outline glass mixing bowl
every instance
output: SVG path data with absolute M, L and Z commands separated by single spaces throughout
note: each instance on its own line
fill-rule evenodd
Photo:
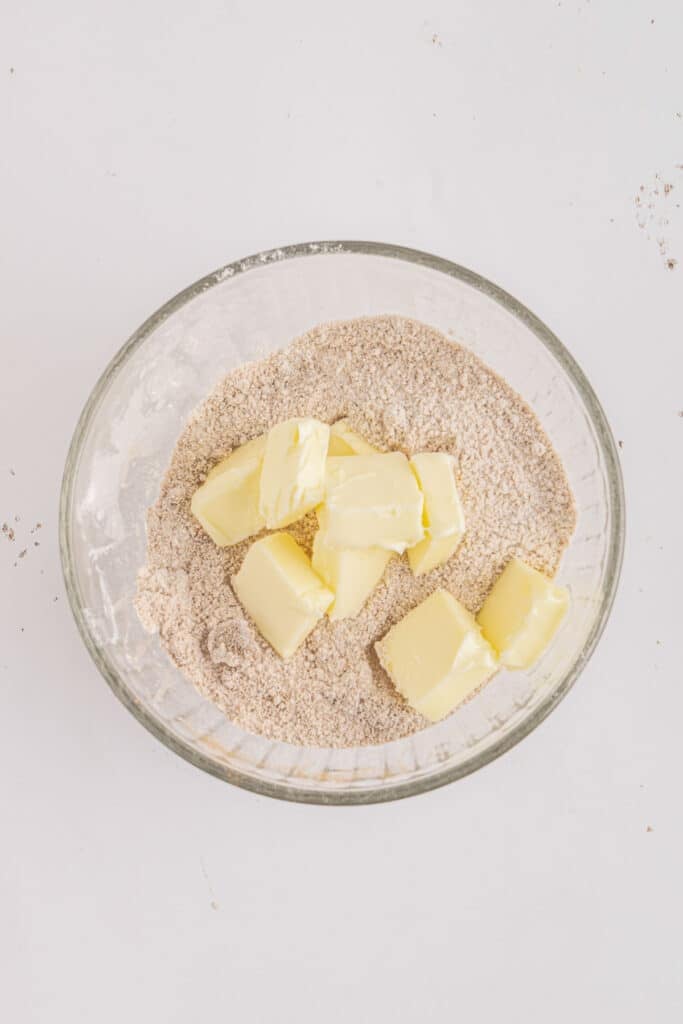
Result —
M 154 735 L 193 764 L 227 781 L 275 797 L 321 803 L 363 803 L 393 799 L 424 791 L 461 777 L 497 757 L 536 727 L 570 689 L 593 651 L 605 625 L 616 590 L 623 550 L 624 508 L 622 482 L 614 440 L 593 389 L 569 353 L 549 329 L 512 296 L 467 269 L 424 253 L 376 243 L 323 241 L 265 252 L 226 266 L 190 286 L 151 316 L 116 355 L 95 387 L 80 418 L 66 462 L 60 509 L 60 543 L 68 595 L 81 635 L 95 663 L 117 696 Z M 548 654 L 528 672 L 501 672 L 474 698 L 447 719 L 415 735 L 383 745 L 341 750 L 297 747 L 243 732 L 197 692 L 170 661 L 157 638 L 143 631 L 133 606 L 136 573 L 145 561 L 145 510 L 153 503 L 179 433 L 188 415 L 227 370 L 282 346 L 319 322 L 388 313 L 422 320 L 467 346 L 519 391 L 535 411 L 564 463 L 578 507 L 578 527 L 561 566 L 560 579 L 571 590 L 571 612 Z

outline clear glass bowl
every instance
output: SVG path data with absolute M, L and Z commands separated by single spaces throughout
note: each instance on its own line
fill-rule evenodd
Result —
M 79 420 L 67 459 L 61 496 L 60 533 L 63 567 L 71 605 L 84 642 L 112 690 L 154 735 L 195 765 L 227 781 L 275 797 L 321 803 L 363 803 L 404 797 L 453 781 L 491 761 L 531 731 L 567 693 L 591 655 L 606 622 L 617 586 L 624 539 L 623 487 L 614 440 L 594 392 L 570 354 L 546 326 L 510 295 L 468 270 L 428 254 L 376 243 L 323 241 L 262 253 L 222 268 L 189 287 L 149 318 L 117 354 L 95 387 Z M 386 745 L 341 750 L 297 747 L 245 733 L 195 690 L 170 661 L 156 637 L 144 633 L 133 607 L 136 572 L 145 560 L 145 509 L 152 504 L 184 420 L 227 370 L 283 345 L 319 322 L 390 312 L 426 322 L 469 347 L 520 392 L 536 412 L 564 463 L 578 506 L 578 526 L 559 575 L 572 592 L 571 612 L 549 653 L 530 672 L 500 673 L 478 696 L 447 719 L 415 735 Z

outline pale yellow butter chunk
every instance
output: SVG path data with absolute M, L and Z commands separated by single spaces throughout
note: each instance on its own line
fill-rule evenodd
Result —
M 393 556 L 393 552 L 377 547 L 350 549 L 335 548 L 328 545 L 323 531 L 319 529 L 314 538 L 312 554 L 312 567 L 334 594 L 334 602 L 327 611 L 331 622 L 357 615 L 381 579 L 388 563 Z
M 267 435 L 260 485 L 260 510 L 268 529 L 282 528 L 300 518 L 319 504 L 323 500 L 325 481 L 325 466 L 329 441 L 329 426 L 312 418 L 286 420 L 273 427 Z
M 330 438 L 328 456 L 342 456 L 368 454 L 374 454 L 378 451 L 351 428 L 345 418 L 334 423 L 330 428 Z
M 484 635 L 498 653 L 501 663 L 512 669 L 529 667 L 545 650 L 558 628 L 568 608 L 569 594 L 566 588 L 559 586 L 518 558 L 513 558 L 493 586 L 477 617 Z
M 350 549 L 376 547 L 401 553 L 421 540 L 423 536 L 422 516 L 423 498 L 407 459 L 400 453 L 331 457 L 327 459 L 325 502 L 320 511 L 320 522 L 328 546 Z
M 259 484 L 266 439 L 265 434 L 238 448 L 211 470 L 204 484 L 195 491 L 191 501 L 191 511 L 214 542 L 220 547 L 235 544 L 260 531 L 266 525 L 259 506 Z
M 277 533 L 256 541 L 249 549 L 240 570 L 232 579 L 232 586 L 240 602 L 262 635 L 283 658 L 290 657 L 311 632 L 334 599 L 333 593 L 325 587 L 321 579 L 313 570 L 306 554 L 289 534 Z
M 439 589 L 411 611 L 375 645 L 381 663 L 397 689 L 412 707 L 428 719 L 435 722 L 445 717 L 460 703 L 491 677 L 497 666 L 495 653 L 483 637 L 474 617 L 447 591 Z
M 448 537 L 437 539 L 429 537 L 408 551 L 408 559 L 413 575 L 418 576 L 428 573 L 442 565 L 453 555 L 460 543 L 460 537 Z
M 454 477 L 454 458 L 446 453 L 421 453 L 413 456 L 410 461 L 424 496 L 423 522 L 425 529 L 425 539 L 408 551 L 408 559 L 414 575 L 418 576 L 431 571 L 446 562 L 458 547 L 465 531 L 465 520 Z

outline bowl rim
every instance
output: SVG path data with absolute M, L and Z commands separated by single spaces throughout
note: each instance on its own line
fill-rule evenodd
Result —
M 209 774 L 247 790 L 289 801 L 333 805 L 350 805 L 386 802 L 411 796 L 443 786 L 476 771 L 508 751 L 535 729 L 569 692 L 594 651 L 606 625 L 616 595 L 623 558 L 625 535 L 625 501 L 622 475 L 615 440 L 599 400 L 580 366 L 555 334 L 524 305 L 499 286 L 467 268 L 439 256 L 392 244 L 353 240 L 299 243 L 257 253 L 226 265 L 202 277 L 175 295 L 141 324 L 110 361 L 96 383 L 81 412 L 68 450 L 61 486 L 59 514 L 59 542 L 63 576 L 72 613 L 87 651 L 113 692 L 144 727 L 176 754 Z M 531 714 L 485 750 L 476 753 L 462 763 L 425 776 L 405 779 L 380 789 L 348 785 L 326 791 L 257 777 L 213 761 L 173 733 L 141 704 L 108 661 L 87 622 L 75 571 L 71 533 L 73 490 L 83 447 L 91 423 L 118 370 L 159 326 L 184 305 L 210 289 L 235 276 L 272 263 L 327 254 L 354 254 L 378 256 L 423 266 L 459 280 L 487 295 L 524 324 L 556 359 L 574 384 L 587 410 L 604 463 L 610 505 L 609 536 L 605 573 L 605 586 L 599 610 L 584 648 L 557 688 L 546 697 Z

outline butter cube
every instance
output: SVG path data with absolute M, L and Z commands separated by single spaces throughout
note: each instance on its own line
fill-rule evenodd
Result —
M 406 457 L 400 453 L 395 453 L 332 457 L 328 458 L 324 504 L 320 511 L 320 523 L 329 547 L 350 548 L 379 547 L 400 553 L 423 539 L 422 515 L 423 498 Z
M 309 634 L 335 598 L 314 571 L 306 554 L 291 536 L 285 533 L 275 533 L 255 542 L 248 551 L 240 570 L 232 579 L 232 586 L 239 600 L 262 635 L 283 658 L 289 658 Z
M 368 443 L 350 427 L 346 419 L 342 419 L 333 424 L 330 429 L 330 440 L 328 452 L 328 456 L 337 456 L 371 454 L 377 453 L 378 450 Z
M 329 441 L 329 426 L 311 418 L 294 419 L 280 423 L 272 428 L 267 435 L 260 485 L 260 511 L 268 529 L 277 529 L 289 524 L 300 518 L 320 503 L 323 499 L 325 480 L 325 465 Z
M 424 496 L 423 522 L 426 535 L 424 540 L 408 551 L 408 559 L 414 575 L 422 575 L 440 566 L 453 554 L 459 545 L 465 530 L 464 516 L 454 478 L 454 458 L 447 453 L 421 453 L 413 456 L 410 461 Z
M 191 511 L 214 542 L 221 547 L 234 544 L 260 531 L 266 524 L 259 507 L 259 483 L 266 439 L 263 435 L 239 447 L 212 469 L 203 485 L 196 490 L 191 501 Z
M 319 530 L 314 537 L 312 555 L 312 567 L 334 594 L 334 602 L 326 612 L 332 622 L 357 615 L 367 599 L 380 581 L 388 563 L 393 556 L 391 552 L 378 547 L 351 549 L 335 548 L 328 545 L 323 531 Z
M 411 706 L 429 720 L 435 722 L 445 717 L 460 703 L 491 677 L 497 666 L 495 654 L 482 635 L 473 616 L 447 591 L 439 589 L 411 611 L 375 645 L 381 663 L 396 687 Z
M 538 658 L 548 645 L 558 628 L 568 608 L 569 594 L 566 588 L 556 585 L 549 579 L 517 558 L 512 558 L 492 588 L 477 617 L 484 635 L 498 653 L 501 663 L 510 668 L 527 668 Z

